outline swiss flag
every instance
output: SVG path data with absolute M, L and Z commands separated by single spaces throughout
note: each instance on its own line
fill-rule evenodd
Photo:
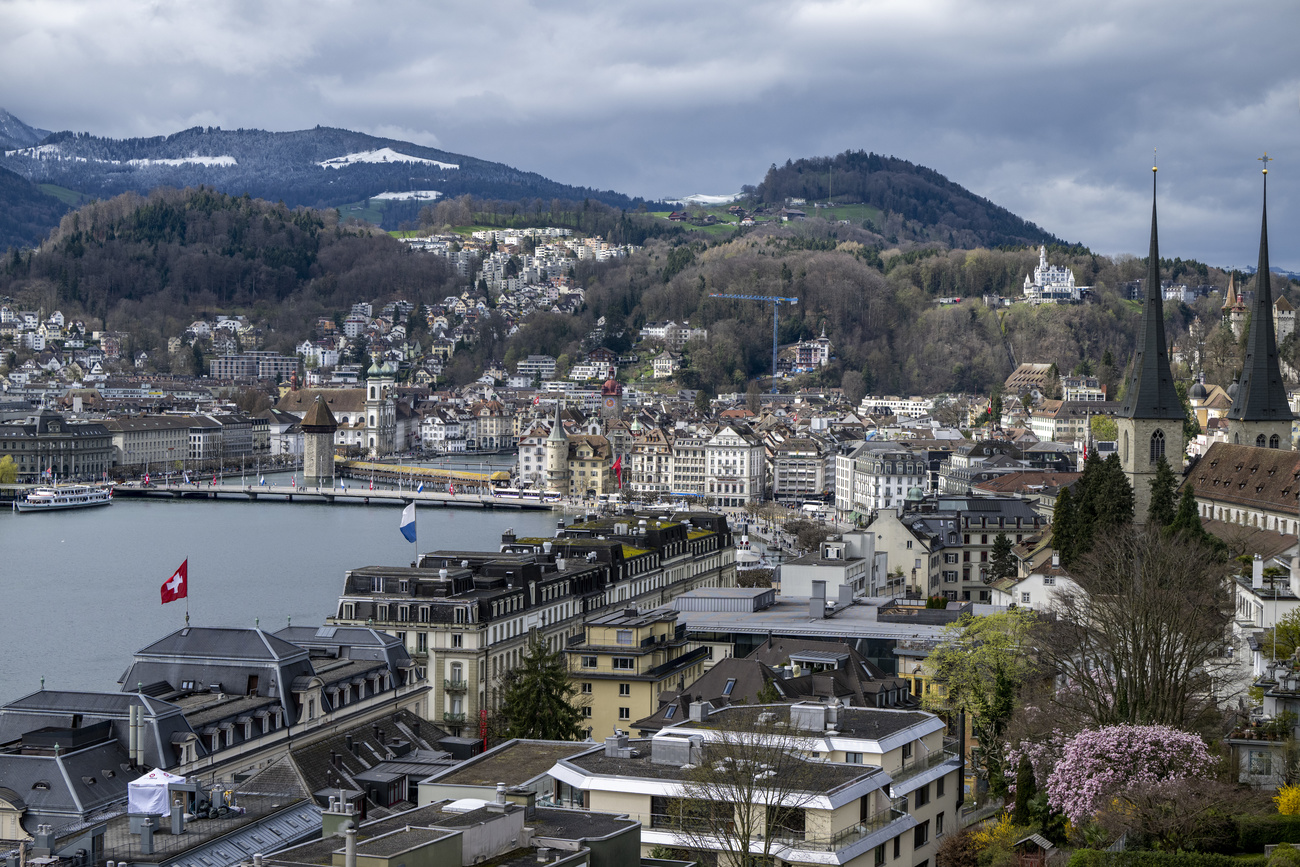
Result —
M 164 604 L 187 597 L 188 582 L 187 577 L 187 568 L 188 560 L 186 559 L 171 577 L 161 587 L 161 602 Z

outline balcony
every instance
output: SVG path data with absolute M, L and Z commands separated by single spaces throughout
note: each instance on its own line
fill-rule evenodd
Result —
M 454 693 L 463 693 L 467 691 L 468 687 L 468 682 L 463 680 L 449 680 L 444 680 L 444 691 Z
M 798 851 L 835 852 L 845 848 L 875 833 L 895 821 L 907 815 L 907 798 L 900 797 L 889 801 L 887 805 L 863 821 L 843 829 L 830 836 L 800 834 L 796 833 L 784 835 L 777 833 L 772 836 L 772 842 Z
M 959 752 L 955 748 L 956 742 L 945 739 L 944 749 L 932 752 L 925 756 L 916 758 L 897 769 L 889 771 L 894 786 L 896 786 L 922 773 L 949 761 L 958 761 L 961 757 Z
M 444 712 L 442 716 L 443 722 L 452 725 L 464 725 L 466 721 L 466 713 L 460 713 Z

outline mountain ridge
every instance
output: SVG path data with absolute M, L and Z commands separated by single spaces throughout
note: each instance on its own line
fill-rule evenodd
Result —
M 193 127 L 163 136 L 118 139 L 66 131 L 47 134 L 38 141 L 7 148 L 0 156 L 0 165 L 36 183 L 51 183 L 102 199 L 126 192 L 145 194 L 160 186 L 187 187 L 205 185 L 233 195 L 247 194 L 293 206 L 331 208 L 383 194 L 414 189 L 435 190 L 445 197 L 465 195 L 506 200 L 543 199 L 594 200 L 625 209 L 634 209 L 644 201 L 613 191 L 565 184 L 507 165 L 423 145 L 337 128 L 318 126 L 312 129 L 283 132 L 239 128 Z M 411 161 L 384 159 L 351 162 L 336 168 L 323 165 L 329 161 L 387 149 Z M 417 215 L 419 202 L 398 210 L 405 219 Z
M 50 131 L 29 126 L 4 108 L 0 108 L 0 149 L 29 147 L 38 143 L 50 134 Z

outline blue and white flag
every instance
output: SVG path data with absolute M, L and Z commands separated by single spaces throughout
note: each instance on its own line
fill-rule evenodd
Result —
M 417 492 L 422 493 L 423 493 L 424 489 L 424 483 L 425 482 L 421 481 L 417 489 Z
M 190 484 L 190 478 L 187 471 L 183 473 L 184 482 L 186 485 Z
M 402 534 L 408 541 L 412 543 L 416 542 L 416 524 L 415 505 L 413 501 L 405 507 L 402 513 L 400 526 L 399 528 Z
M 261 486 L 265 486 L 266 485 L 266 481 L 264 476 L 261 476 L 259 481 L 259 485 Z

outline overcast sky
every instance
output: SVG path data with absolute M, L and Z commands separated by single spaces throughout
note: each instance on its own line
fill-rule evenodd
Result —
M 1227 266 L 1253 265 L 1257 258 L 1262 153 L 1270 153 L 1272 265 L 1300 271 L 1300 65 L 1296 61 L 1300 5 L 1294 2 L 997 2 L 925 0 L 682 2 L 347 2 L 343 0 L 176 3 L 0 0 L 0 104 L 33 126 L 124 136 L 167 134 L 194 125 L 291 130 L 323 124 L 405 139 L 538 172 L 556 180 L 650 197 L 731 193 L 760 180 L 770 163 L 855 149 L 877 151 L 923 164 L 1060 236 L 1105 253 L 1146 253 L 1152 151 L 1159 147 L 1162 253 Z

